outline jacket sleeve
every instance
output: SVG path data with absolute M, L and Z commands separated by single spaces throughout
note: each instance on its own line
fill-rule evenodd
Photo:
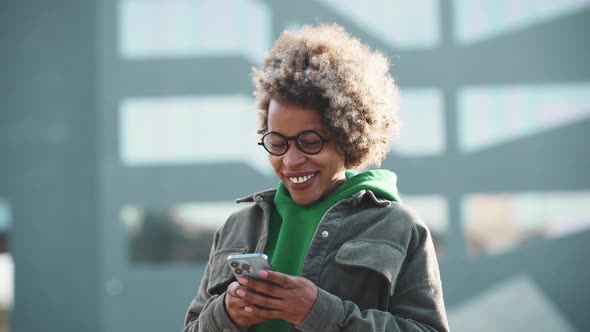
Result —
M 449 331 L 443 299 L 442 290 L 437 261 L 430 235 L 427 230 L 416 238 L 418 245 L 400 273 L 395 291 L 390 298 L 388 312 L 374 309 L 361 310 L 354 302 L 343 300 L 337 296 L 322 289 L 318 289 L 318 296 L 315 303 L 307 317 L 297 328 L 305 332 L 324 331 Z
M 218 289 L 217 287 L 213 290 L 210 289 L 210 282 L 215 272 L 212 267 L 213 263 L 216 258 L 216 248 L 220 232 L 216 232 L 208 263 L 196 297 L 192 300 L 185 317 L 185 322 L 183 332 L 213 332 L 217 331 L 228 332 L 235 332 L 246 331 L 248 328 L 241 328 L 236 326 L 230 318 L 225 308 L 225 303 L 226 286 L 221 286 L 225 289 Z

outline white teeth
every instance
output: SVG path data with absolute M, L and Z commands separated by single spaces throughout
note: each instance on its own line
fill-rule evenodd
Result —
M 315 174 L 316 173 L 313 173 L 305 176 L 295 177 L 289 177 L 289 180 L 294 183 L 296 184 L 300 184 L 306 182 L 312 178 Z

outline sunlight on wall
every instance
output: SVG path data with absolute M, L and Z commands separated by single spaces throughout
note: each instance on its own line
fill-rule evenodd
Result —
M 519 246 L 537 241 L 560 237 L 590 229 L 590 192 L 585 191 L 577 192 L 518 192 L 491 194 L 470 194 L 464 198 L 462 208 L 463 214 L 462 218 L 469 256 L 476 256 L 490 254 L 500 254 L 514 249 Z
M 455 39 L 461 44 L 468 44 L 495 37 L 502 34 L 509 33 L 537 24 L 571 14 L 590 5 L 590 0 L 562 0 L 558 1 L 550 0 L 497 0 L 493 1 L 485 0 L 453 0 L 453 7 L 455 20 L 454 31 Z
M 458 99 L 458 117 L 459 143 L 462 151 L 469 153 L 524 137 L 540 133 L 548 130 L 565 126 L 590 117 L 590 84 L 554 84 L 550 85 L 522 85 L 512 86 L 508 85 L 481 87 L 467 87 L 460 91 Z
M 271 39 L 270 30 L 271 19 L 269 10 L 263 2 L 254 0 L 245 1 L 239 0 L 211 1 L 196 0 L 150 1 L 125 0 L 120 2 L 119 19 L 119 53 L 126 59 L 133 60 L 151 58 L 174 58 L 192 56 L 215 56 L 242 55 L 254 63 L 259 63 L 270 46 Z M 221 21 L 219 17 L 226 18 Z

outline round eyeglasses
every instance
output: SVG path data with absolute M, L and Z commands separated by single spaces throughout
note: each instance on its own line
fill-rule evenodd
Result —
M 289 141 L 295 141 L 297 148 L 303 152 L 310 155 L 318 154 L 322 150 L 323 146 L 328 140 L 320 136 L 320 134 L 313 130 L 307 130 L 300 133 L 296 136 L 285 136 L 277 132 L 271 131 L 263 135 L 261 141 L 257 144 L 264 147 L 266 151 L 273 155 L 278 156 L 284 155 L 288 150 L 290 146 Z

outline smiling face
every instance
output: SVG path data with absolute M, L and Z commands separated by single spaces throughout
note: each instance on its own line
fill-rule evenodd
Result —
M 306 154 L 299 149 L 294 141 L 289 141 L 290 147 L 284 155 L 279 156 L 269 155 L 269 160 L 275 173 L 285 186 L 296 203 L 300 205 L 307 205 L 315 202 L 332 192 L 342 183 L 346 180 L 345 176 L 344 155 L 337 150 L 335 141 L 329 140 L 327 128 L 322 124 L 320 111 L 285 102 L 279 102 L 273 99 L 269 103 L 268 120 L 268 131 L 278 132 L 284 136 L 296 136 L 300 133 L 307 130 L 314 130 L 329 141 L 325 143 L 320 153 L 313 155 Z

